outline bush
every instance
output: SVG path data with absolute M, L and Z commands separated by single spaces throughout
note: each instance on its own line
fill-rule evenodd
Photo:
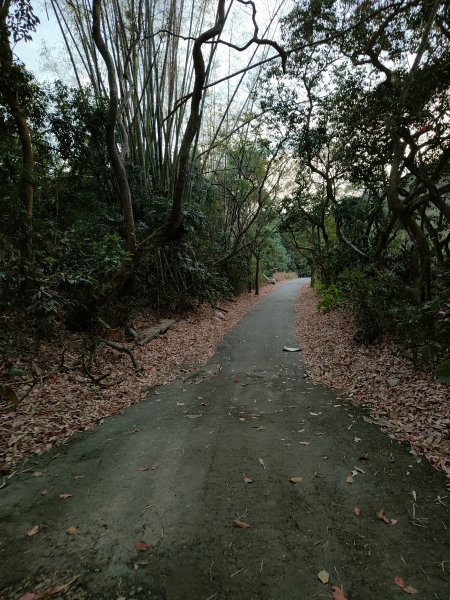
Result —
M 336 284 L 332 284 L 328 286 L 325 286 L 319 283 L 320 284 L 316 284 L 315 288 L 321 299 L 318 304 L 318 309 L 324 312 L 328 312 L 336 309 L 342 304 L 343 298 L 342 291 Z
M 398 281 L 386 272 L 382 273 L 372 272 L 367 269 L 354 268 L 343 272 L 340 279 L 345 296 L 350 303 L 356 315 L 357 327 L 356 339 L 361 342 L 372 343 L 382 336 L 386 331 L 386 317 L 388 309 L 392 306 L 393 300 L 401 292 L 398 288 Z
M 435 368 L 437 364 L 449 355 L 450 351 L 450 303 L 442 302 L 438 297 L 431 301 L 417 305 L 406 305 L 398 306 L 389 310 L 390 324 L 397 341 L 407 350 L 409 356 L 414 363 L 423 367 Z

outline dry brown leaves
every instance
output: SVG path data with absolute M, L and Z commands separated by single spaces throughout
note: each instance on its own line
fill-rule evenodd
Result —
M 133 349 L 138 364 L 141 369 L 138 373 L 133 369 L 129 356 L 104 345 L 97 346 L 96 361 L 100 373 L 111 372 L 111 376 L 102 382 L 122 380 L 119 384 L 105 388 L 95 385 L 81 369 L 82 357 L 86 352 L 87 340 L 82 335 L 65 332 L 58 341 L 41 345 L 39 356 L 34 358 L 44 372 L 57 368 L 65 348 L 65 369 L 37 384 L 16 408 L 0 398 L 0 472 L 8 473 L 17 463 L 33 455 L 37 455 L 67 441 L 74 433 L 87 430 L 106 417 L 115 414 L 147 397 L 151 388 L 164 384 L 198 369 L 212 356 L 219 341 L 259 300 L 272 291 L 275 285 L 261 287 L 260 296 L 245 293 L 234 302 L 221 301 L 221 307 L 228 311 L 223 319 L 215 316 L 215 311 L 208 306 L 203 306 L 188 318 L 178 321 L 163 335 L 157 337 L 147 344 L 134 346 L 121 337 L 115 341 Z M 156 324 L 152 315 L 143 314 L 134 319 L 133 326 L 139 333 Z M 22 356 L 7 356 L 4 364 L 13 364 L 26 370 L 29 361 Z M 24 396 L 29 387 L 15 381 L 14 385 L 20 398 Z M 4 375 L 0 382 L 10 383 Z M 30 379 L 29 371 L 24 379 Z
M 359 345 L 353 340 L 356 330 L 352 316 L 349 312 L 322 313 L 317 310 L 318 297 L 309 286 L 303 286 L 299 295 L 297 327 L 303 350 L 303 356 L 308 366 L 308 374 L 313 380 L 347 392 L 353 403 L 370 408 L 371 419 L 382 426 L 392 439 L 409 442 L 413 455 L 424 454 L 436 469 L 442 469 L 450 479 L 450 446 L 449 431 L 450 421 L 448 397 L 449 388 L 434 380 L 431 375 L 416 371 L 410 362 L 400 354 L 394 343 L 387 341 L 372 346 Z

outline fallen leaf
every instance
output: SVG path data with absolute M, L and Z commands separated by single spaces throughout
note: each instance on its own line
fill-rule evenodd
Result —
M 265 470 L 265 464 L 263 459 L 261 458 L 257 459 L 259 460 L 259 462 L 263 467 Z
M 385 514 L 384 508 L 382 508 L 376 513 L 379 520 L 381 520 L 388 525 L 396 525 L 399 521 L 395 519 L 389 519 Z
M 233 520 L 233 522 L 237 527 L 242 529 L 246 529 L 250 527 L 250 524 L 249 524 L 238 519 Z
M 325 570 L 321 570 L 318 574 L 317 576 L 320 581 L 324 584 L 327 584 L 329 581 L 329 573 Z
M 371 424 L 376 424 L 376 422 L 368 417 L 364 415 L 363 418 L 364 421 Z
M 399 587 L 403 589 L 405 587 L 405 583 L 403 579 L 399 577 L 395 577 L 394 579 L 394 583 Z
M 43 490 L 42 489 L 40 493 L 43 497 L 44 496 L 48 494 L 48 489 L 44 489 Z
M 54 586 L 48 590 L 43 592 L 39 592 L 37 597 L 40 598 L 45 598 L 56 595 L 61 593 L 65 593 L 68 589 L 74 582 L 75 580 L 79 578 L 79 575 L 78 575 L 68 582 L 64 584 Z
M 67 534 L 72 536 L 76 535 L 77 531 L 77 529 L 76 528 L 72 526 L 73 527 L 69 527 L 66 531 Z
M 246 418 L 241 417 L 239 419 L 241 422 L 246 420 L 244 419 Z
M 27 536 L 30 537 L 31 537 L 38 533 L 40 529 L 39 525 L 36 525 L 30 529 L 27 533 Z
M 38 600 L 39 596 L 35 593 L 31 592 L 28 592 L 19 598 L 19 600 Z
M 59 495 L 59 498 L 62 499 L 66 499 L 72 497 L 72 494 L 68 493 L 63 493 Z
M 156 471 L 158 469 L 158 465 L 157 464 L 153 464 L 155 465 L 152 465 L 151 469 L 152 471 Z
M 361 516 L 361 508 L 359 506 L 355 506 L 353 510 L 353 511 L 356 516 Z
M 411 586 L 407 586 L 403 588 L 402 587 L 404 593 L 411 594 L 416 594 L 419 592 L 416 589 Z
M 289 481 L 293 483 L 298 483 L 302 481 L 303 479 L 302 477 L 298 476 L 294 476 L 289 478 Z
M 141 552 L 146 551 L 149 547 L 149 545 L 147 543 L 143 542 L 139 542 L 134 544 L 135 549 L 139 552 Z
M 334 585 L 333 587 L 332 585 L 332 592 L 334 600 L 346 600 L 346 598 L 344 596 L 342 588 L 338 588 L 340 587 Z
M 382 508 L 378 510 L 376 514 L 378 519 L 383 521 L 388 524 L 389 524 L 389 520 L 385 515 L 385 513 L 384 508 Z
M 253 480 L 245 475 L 244 473 L 243 475 L 243 481 L 248 484 L 254 483 L 253 482 Z
M 352 484 L 354 480 L 353 479 L 352 475 L 348 475 L 346 479 L 346 481 L 348 484 Z
M 140 467 L 139 466 L 138 471 L 144 472 L 149 470 L 149 467 L 145 466 L 144 467 Z

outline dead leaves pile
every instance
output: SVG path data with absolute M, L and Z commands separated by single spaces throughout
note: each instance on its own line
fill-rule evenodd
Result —
M 450 439 L 448 433 L 450 425 L 450 417 L 448 409 L 448 387 L 434 380 L 431 375 L 416 371 L 408 360 L 402 357 L 393 343 L 389 341 L 370 346 L 358 345 L 354 340 L 356 329 L 351 314 L 344 312 L 321 313 L 317 309 L 318 298 L 310 286 L 302 286 L 298 302 L 297 327 L 303 350 L 303 355 L 308 365 L 308 374 L 313 380 L 348 392 L 352 402 L 369 408 L 372 421 L 383 427 L 392 439 L 409 442 L 412 454 L 424 454 L 436 469 L 443 470 L 450 479 Z
M 158 336 L 147 344 L 134 346 L 134 355 L 141 370 L 138 374 L 132 367 L 128 354 L 119 353 L 104 345 L 98 347 L 96 358 L 101 372 L 112 372 L 115 379 L 121 382 L 111 387 L 103 388 L 96 385 L 77 367 L 81 362 L 83 351 L 88 342 L 87 338 L 78 334 L 61 331 L 60 339 L 41 345 L 39 355 L 33 359 L 48 371 L 59 365 L 64 348 L 66 370 L 56 373 L 34 386 L 30 393 L 15 407 L 0 397 L 0 475 L 13 471 L 16 464 L 34 454 L 40 454 L 66 441 L 75 433 L 91 429 L 105 417 L 121 412 L 124 408 L 137 403 L 146 397 L 152 387 L 164 384 L 198 369 L 212 356 L 219 340 L 256 304 L 276 286 L 266 286 L 261 289 L 259 296 L 244 294 L 234 302 L 220 302 L 227 311 L 225 319 L 218 319 L 213 309 L 205 305 L 187 318 L 176 322 L 164 335 Z M 30 357 L 22 356 L 4 356 L 3 368 L 0 374 L 0 383 L 12 383 L 6 376 L 7 366 L 12 364 L 26 371 L 29 367 Z M 133 321 L 135 331 L 143 331 L 156 324 L 152 314 L 142 314 Z M 19 397 L 23 397 L 29 386 L 19 384 L 22 379 L 16 378 L 13 384 Z M 29 380 L 31 374 L 27 372 L 23 380 Z M 118 343 L 125 343 L 125 339 L 118 339 Z

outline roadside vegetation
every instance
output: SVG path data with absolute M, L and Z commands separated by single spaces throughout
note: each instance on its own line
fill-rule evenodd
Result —
M 416 367 L 436 372 L 442 382 L 450 383 L 450 180 L 449 91 L 450 78 L 449 9 L 443 2 L 299 2 L 282 21 L 283 42 L 287 47 L 302 49 L 292 54 L 285 75 L 276 65 L 270 72 L 263 105 L 275 132 L 283 124 L 295 167 L 295 184 L 291 193 L 283 199 L 285 215 L 282 228 L 295 256 L 306 258 L 324 311 L 351 306 L 356 314 L 357 327 L 356 336 L 361 343 L 376 343 L 387 335 L 393 337 Z

